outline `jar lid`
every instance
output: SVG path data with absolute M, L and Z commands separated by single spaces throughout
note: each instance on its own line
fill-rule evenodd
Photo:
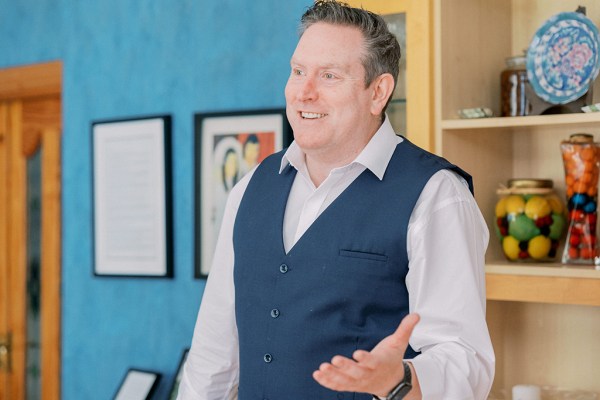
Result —
M 572 143 L 593 143 L 595 137 L 591 134 L 583 133 L 574 133 L 576 134 L 571 134 L 569 137 L 569 141 Z
M 549 179 L 523 178 L 508 179 L 508 186 L 501 185 L 497 190 L 497 195 L 526 194 L 534 194 L 545 195 L 553 193 L 553 181 Z
M 508 187 L 517 189 L 532 188 L 553 188 L 553 181 L 549 179 L 522 178 L 512 179 L 508 180 Z

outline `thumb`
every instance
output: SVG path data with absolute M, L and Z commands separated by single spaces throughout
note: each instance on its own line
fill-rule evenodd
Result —
M 406 347 L 414 329 L 420 319 L 419 315 L 415 313 L 411 313 L 404 317 L 400 324 L 395 332 L 391 335 L 392 343 L 395 347 Z

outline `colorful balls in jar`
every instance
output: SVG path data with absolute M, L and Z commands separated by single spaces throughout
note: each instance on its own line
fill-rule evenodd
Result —
M 565 207 L 553 190 L 553 184 L 552 180 L 534 179 L 514 179 L 509 181 L 507 188 L 499 189 L 497 193 L 501 196 L 495 207 L 496 232 L 501 240 L 503 253 L 510 261 L 550 261 L 555 259 L 565 225 Z
M 562 263 L 573 264 L 594 264 L 597 257 L 597 247 L 596 232 L 600 151 L 597 144 L 593 140 L 593 136 L 588 134 L 575 134 L 570 136 L 569 141 L 563 141 L 560 146 L 563 160 L 565 177 L 567 206 L 568 210 L 568 223 L 566 243 L 562 258 Z

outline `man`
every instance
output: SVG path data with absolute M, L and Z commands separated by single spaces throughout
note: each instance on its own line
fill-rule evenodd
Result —
M 243 149 L 243 161 L 241 170 L 242 176 L 251 171 L 257 165 L 259 161 L 260 151 L 260 143 L 256 134 L 250 133 L 244 142 Z
M 384 113 L 394 89 L 400 54 L 398 43 L 379 16 L 332 1 L 318 1 L 302 16 L 301 37 L 291 60 L 291 75 L 285 89 L 288 117 L 296 139 L 287 150 L 267 158 L 231 191 L 178 399 L 337 399 L 408 398 L 447 399 L 486 399 L 494 375 L 494 357 L 485 320 L 484 255 L 489 236 L 486 225 L 469 190 L 470 177 L 459 168 L 395 135 Z

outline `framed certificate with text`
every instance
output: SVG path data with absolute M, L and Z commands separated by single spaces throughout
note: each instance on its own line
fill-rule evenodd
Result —
M 93 158 L 94 276 L 126 276 L 173 277 L 172 259 L 171 162 L 171 116 L 166 115 L 141 118 L 92 122 Z

